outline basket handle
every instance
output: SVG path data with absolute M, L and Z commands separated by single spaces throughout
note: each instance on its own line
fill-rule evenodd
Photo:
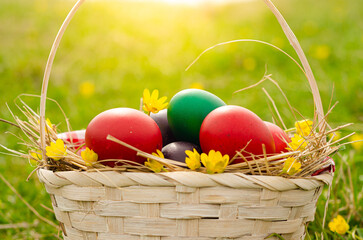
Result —
M 297 54 L 302 64 L 307 76 L 312 92 L 317 114 L 318 120 L 318 126 L 320 130 L 325 129 L 326 123 L 324 116 L 324 112 L 321 99 L 316 81 L 310 66 L 306 57 L 300 45 L 298 40 L 286 21 L 278 10 L 270 0 L 263 0 L 275 16 L 282 28 L 287 38 Z M 79 8 L 85 0 L 78 0 L 71 10 L 67 16 L 58 32 L 51 49 L 46 66 L 44 74 L 41 93 L 40 108 L 40 136 L 43 159 L 46 159 L 45 150 L 46 145 L 45 130 L 45 116 L 46 102 L 47 92 L 50 74 L 55 55 L 58 48 L 63 35 L 69 23 Z
M 71 20 L 79 8 L 85 0 L 78 0 L 71 10 L 68 14 L 61 27 L 60 28 L 54 41 L 47 61 L 44 74 L 41 92 L 40 107 L 40 141 L 42 153 L 42 156 L 45 162 L 46 157 L 46 153 L 45 148 L 46 148 L 45 127 L 45 114 L 47 94 L 49 79 L 52 67 L 56 52 L 59 46 L 61 40 L 65 31 Z

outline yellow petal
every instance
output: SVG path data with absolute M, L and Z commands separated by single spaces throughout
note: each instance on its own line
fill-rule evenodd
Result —
M 166 103 L 162 104 L 159 108 L 159 111 L 165 109 L 168 105 L 168 103 Z
M 336 132 L 331 133 L 330 132 L 329 137 L 332 141 L 336 141 L 340 139 L 341 137 L 341 132 L 340 131 L 336 131 Z
M 157 100 L 159 95 L 159 91 L 157 89 L 153 90 L 153 91 L 151 95 L 151 99 L 153 100 Z
M 161 104 L 165 104 L 163 103 L 168 99 L 166 98 L 168 97 L 165 96 L 161 97 L 159 100 L 158 98 L 158 102 L 161 106 Z
M 313 122 L 310 120 L 302 120 L 295 122 L 295 124 L 296 130 L 298 135 L 305 136 L 309 136 L 311 134 Z
M 294 134 L 294 137 L 291 138 L 291 142 L 287 144 L 289 145 L 289 146 L 288 150 L 297 151 L 297 150 L 300 151 L 306 148 L 307 144 L 306 140 L 304 138 L 297 134 Z
M 222 155 L 221 152 L 217 151 L 215 157 L 217 159 L 222 159 Z
M 208 155 L 207 155 L 204 153 L 203 152 L 201 156 L 202 162 L 206 168 L 207 173 L 209 174 L 220 173 L 224 172 L 225 168 L 228 164 L 229 160 L 229 156 L 227 155 L 222 156 L 221 152 L 213 150 L 210 150 Z
M 89 166 L 96 162 L 97 162 L 98 158 L 97 152 L 96 154 L 93 150 L 92 150 L 87 147 L 84 151 L 81 152 L 81 156 L 82 158 L 86 163 L 86 165 L 90 165 Z
M 143 164 L 153 171 L 157 173 L 162 172 L 160 171 L 165 171 L 167 170 L 163 168 L 165 167 L 160 163 L 159 162 L 152 159 L 149 159 Z
M 39 161 L 43 160 L 42 159 L 42 153 L 40 151 L 36 150 L 32 151 L 30 151 L 29 154 L 30 154 L 29 159 L 30 164 L 34 166 L 34 165 L 38 165 Z
M 59 160 L 65 156 L 67 155 L 66 148 L 66 147 L 64 144 L 63 140 L 59 139 L 57 139 L 55 143 L 53 142 L 50 143 L 50 146 L 47 146 L 46 149 L 46 155 L 51 158 L 55 160 Z
M 195 170 L 201 167 L 200 159 L 200 155 L 199 154 L 196 150 L 197 149 L 193 149 L 193 152 L 189 150 L 186 150 L 185 152 L 188 157 L 185 158 L 185 161 L 187 165 L 191 170 Z
M 145 102 L 149 102 L 150 100 L 150 93 L 149 89 L 144 89 L 143 94 L 143 101 Z
M 223 156 L 223 160 L 225 164 L 224 167 L 224 168 L 227 167 L 227 166 L 229 162 L 229 154 L 228 156 L 227 154 Z
M 163 167 L 159 165 L 158 162 L 151 160 L 153 159 L 149 159 L 147 160 L 149 161 L 145 162 L 145 166 L 147 166 L 149 168 L 153 171 L 157 173 L 161 172 L 162 168 Z
M 190 150 L 186 150 L 185 152 L 188 157 L 190 158 L 195 155 L 194 154 L 191 150 L 190 152 Z
M 210 150 L 208 156 L 210 159 L 214 159 L 216 154 L 217 153 L 213 150 Z
M 143 93 L 143 110 L 149 114 L 150 112 L 154 113 L 158 113 L 161 110 L 167 107 L 168 103 L 164 101 L 168 100 L 167 99 L 165 96 L 159 99 L 158 100 L 159 92 L 157 89 L 153 90 L 150 97 L 150 91 L 147 89 L 145 89 Z
M 297 161 L 294 157 L 289 157 L 285 162 L 283 168 L 282 173 L 287 173 L 289 175 L 293 175 L 301 171 L 301 163 Z
M 165 158 L 162 152 L 158 149 L 157 148 L 156 153 L 154 152 L 151 154 L 157 157 L 164 158 Z
M 201 156 L 201 161 L 206 168 L 208 157 L 205 153 L 202 153 Z
M 47 118 L 46 121 L 47 126 L 52 129 L 53 129 L 53 125 L 50 120 L 51 119 Z
M 185 161 L 187 165 L 191 170 L 195 170 L 201 167 L 200 160 L 199 162 L 196 158 L 192 157 L 193 158 L 186 158 Z
M 163 167 L 165 166 L 161 163 L 153 159 L 148 158 L 146 162 L 143 164 L 153 171 L 157 173 L 163 171 L 168 171 Z M 164 156 L 162 152 L 158 149 L 157 148 L 156 152 L 153 152 L 152 155 L 157 157 L 164 158 Z
M 149 112 L 149 111 L 145 104 L 143 105 L 143 109 L 145 112 Z

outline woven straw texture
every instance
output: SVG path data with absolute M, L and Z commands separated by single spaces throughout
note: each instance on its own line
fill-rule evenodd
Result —
M 324 185 L 331 183 L 332 177 L 329 173 L 306 179 L 288 179 L 280 177 L 267 176 L 252 176 L 239 173 L 228 173 L 211 175 L 194 172 L 145 173 L 119 172 L 112 171 L 104 172 L 53 172 L 48 170 L 40 169 L 38 173 L 39 178 L 45 185 L 47 191 L 51 197 L 56 217 L 64 232 L 64 239 L 75 240 L 81 239 L 98 240 L 126 239 L 131 240 L 142 239 L 159 240 L 194 239 L 198 240 L 221 239 L 252 240 L 263 239 L 274 232 L 282 235 L 286 240 L 291 239 L 295 240 L 304 238 L 306 223 L 314 219 L 316 203 Z

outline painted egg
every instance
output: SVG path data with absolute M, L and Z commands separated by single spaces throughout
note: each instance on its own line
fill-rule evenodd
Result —
M 169 124 L 176 138 L 181 141 L 185 141 L 194 143 L 199 145 L 199 133 L 201 125 L 205 117 L 213 110 L 219 107 L 226 105 L 220 98 L 213 94 L 209 92 L 203 90 L 197 89 L 187 89 L 179 92 L 175 95 L 173 97 L 170 101 L 168 109 L 168 118 Z
M 203 122 L 200 131 L 200 144 L 203 152 L 208 152 L 211 150 L 220 151 L 223 155 L 228 154 L 232 159 L 238 150 L 239 151 L 244 148 L 246 151 L 255 155 L 263 155 L 263 143 L 265 146 L 266 152 L 274 152 L 274 144 L 272 135 L 263 121 L 253 112 L 243 107 L 228 105 L 216 109 L 207 116 Z M 249 160 L 251 159 L 249 154 L 242 154 Z M 238 159 L 237 159 L 233 162 L 236 163 L 243 161 Z
M 85 142 L 85 130 L 76 130 L 78 131 L 65 132 L 57 134 L 58 139 L 62 139 L 67 147 L 68 148 L 78 149 L 77 154 L 81 156 L 81 152 L 86 149 Z
M 63 140 L 67 146 L 75 148 L 77 148 L 84 144 L 85 142 L 85 130 L 76 130 L 78 131 L 65 132 L 57 134 L 57 137 Z
M 278 153 L 285 152 L 289 151 L 286 148 L 288 147 L 287 143 L 291 142 L 290 138 L 288 136 L 283 129 L 282 129 L 278 126 L 270 122 L 264 121 L 264 122 L 268 128 L 271 133 L 274 140 L 275 148 L 275 152 L 271 152 L 274 153 Z
M 156 149 L 162 149 L 162 137 L 159 127 L 153 119 L 147 115 L 137 110 L 128 108 L 115 108 L 103 112 L 96 116 L 89 124 L 86 130 L 85 138 L 86 146 L 95 151 L 99 155 L 99 160 L 110 159 L 120 159 L 129 160 L 143 164 L 145 159 L 136 155 L 136 152 L 117 143 L 106 139 L 108 135 L 110 135 L 139 149 L 148 153 L 156 152 Z M 112 167 L 115 165 L 113 161 L 102 162 Z
M 162 152 L 164 155 L 164 157 L 170 159 L 175 160 L 181 162 L 185 162 L 185 159 L 187 156 L 185 152 L 187 150 L 193 151 L 193 149 L 196 149 L 200 154 L 201 152 L 201 150 L 199 146 L 195 144 L 189 142 L 177 141 L 179 142 L 174 142 L 169 144 L 162 148 Z
M 151 113 L 150 117 L 156 122 L 160 129 L 162 136 L 163 142 L 163 146 L 165 146 L 170 143 L 176 141 L 176 140 L 170 127 L 168 122 L 167 115 L 167 109 L 164 109 L 155 114 Z
M 335 164 L 334 160 L 330 157 L 329 156 L 327 157 L 323 160 L 324 166 L 320 169 L 314 172 L 312 175 L 313 176 L 319 175 L 325 172 L 333 172 L 334 174 L 335 170 Z

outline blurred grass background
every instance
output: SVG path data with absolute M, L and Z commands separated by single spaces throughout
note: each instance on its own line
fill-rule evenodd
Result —
M 313 103 L 307 80 L 297 66 L 287 57 L 270 47 L 255 43 L 235 43 L 219 47 L 207 53 L 189 71 L 183 71 L 203 50 L 217 43 L 237 39 L 257 39 L 272 43 L 281 48 L 297 59 L 277 22 L 262 1 L 254 1 L 222 5 L 205 4 L 198 6 L 177 5 L 154 2 L 90 1 L 84 4 L 71 22 L 59 47 L 50 79 L 48 96 L 58 101 L 70 119 L 73 129 L 86 128 L 89 121 L 100 112 L 114 107 L 128 107 L 137 108 L 144 88 L 157 89 L 170 99 L 175 93 L 194 84 L 198 84 L 219 96 L 229 104 L 235 104 L 248 108 L 265 120 L 271 121 L 271 113 L 268 107 L 268 100 L 260 87 L 265 87 L 275 101 L 287 125 L 292 127 L 294 120 L 281 95 L 274 85 L 267 82 L 256 88 L 237 94 L 233 92 L 259 81 L 266 71 L 279 83 L 293 105 L 307 118 L 313 118 Z M 362 132 L 363 108 L 363 5 L 354 0 L 303 0 L 279 0 L 274 2 L 286 19 L 297 36 L 310 62 L 321 92 L 324 106 L 327 111 L 331 99 L 339 103 L 327 120 L 334 127 L 350 122 L 356 124 L 342 135 L 353 131 Z M 45 64 L 54 38 L 63 20 L 75 1 L 49 0 L 0 0 L 0 118 L 12 120 L 5 103 L 16 112 L 13 100 L 22 93 L 39 95 Z M 362 159 L 361 144 L 354 149 L 350 146 L 336 160 L 338 169 L 344 176 L 350 174 L 344 181 L 340 176 L 335 184 L 341 190 L 336 192 L 331 202 L 327 220 L 335 216 L 338 212 L 348 218 L 352 229 L 362 227 Z M 51 203 L 42 186 L 34 176 L 26 183 L 26 178 L 33 168 L 23 159 L 0 155 L 0 171 L 19 192 L 28 201 L 44 216 L 53 220 L 52 214 L 40 205 L 51 207 Z M 34 223 L 36 218 L 4 183 L 0 181 L 0 225 L 23 222 Z M 0 239 L 53 239 L 57 231 L 43 223 L 35 223 L 35 227 L 0 230 Z M 323 232 L 327 239 L 338 239 L 338 236 L 321 227 L 324 206 L 323 197 L 317 212 L 317 221 L 311 224 L 309 230 L 311 239 L 315 239 L 315 233 Z M 9 131 L 18 133 L 16 129 L 0 123 L 0 143 L 14 149 L 18 148 L 16 138 L 3 132 Z M 61 129 L 65 130 L 65 122 L 54 103 L 48 102 L 46 115 Z M 38 110 L 39 98 L 22 97 L 30 106 Z M 343 238 L 354 240 L 352 232 Z

